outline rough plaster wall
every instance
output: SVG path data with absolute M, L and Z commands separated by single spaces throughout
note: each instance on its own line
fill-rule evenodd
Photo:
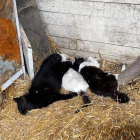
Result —
M 125 1 L 117 0 L 88 0 L 90 1 L 84 0 L 41 0 L 37 0 L 39 9 L 43 20 L 46 31 L 52 38 L 57 45 L 62 47 L 66 52 L 72 55 L 77 54 L 86 57 L 90 56 L 99 57 L 98 50 L 104 58 L 109 60 L 122 62 L 125 63 L 130 63 L 134 61 L 140 54 L 140 21 L 139 23 L 140 17 L 140 0 L 123 0 Z

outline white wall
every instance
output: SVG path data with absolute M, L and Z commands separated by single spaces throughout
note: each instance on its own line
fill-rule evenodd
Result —
M 98 57 L 98 51 L 101 53 L 102 57 L 109 60 L 122 62 L 125 63 L 130 63 L 134 61 L 140 54 L 140 0 L 80 0 L 37 0 L 40 12 L 46 31 L 52 38 L 57 45 L 62 47 L 64 51 L 65 51 L 71 55 L 78 54 L 85 57 L 91 56 Z

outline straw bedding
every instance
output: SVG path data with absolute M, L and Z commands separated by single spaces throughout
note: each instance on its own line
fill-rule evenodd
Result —
M 0 139 L 5 140 L 140 140 L 140 78 L 138 78 L 133 81 L 127 86 L 123 87 L 122 85 L 119 90 L 128 94 L 131 100 L 128 104 L 119 104 L 111 99 L 98 96 L 88 91 L 90 97 L 92 102 L 89 107 L 82 109 L 80 113 L 75 113 L 76 110 L 81 108 L 83 104 L 82 100 L 80 96 L 69 100 L 63 101 L 59 101 L 52 104 L 45 108 L 30 111 L 24 116 L 20 115 L 17 109 L 17 104 L 13 100 L 14 97 L 20 96 L 26 93 L 31 83 L 31 81 L 27 75 L 24 81 L 22 77 L 15 81 L 5 92 L 5 98 L 4 102 L 0 111 Z M 121 68 L 120 64 L 113 63 L 108 61 L 102 60 L 101 63 L 102 69 L 106 71 L 116 73 L 120 72 Z M 52 53 L 56 51 L 56 47 L 49 37 L 49 39 Z M 60 92 L 65 93 L 68 91 L 62 89 Z M 37 65 L 41 64 L 40 62 L 36 62 Z
M 82 109 L 80 113 L 76 114 L 75 113 L 76 110 L 81 108 L 83 104 L 80 96 L 66 101 L 60 101 L 56 102 L 45 108 L 29 111 L 27 115 L 23 116 L 19 114 L 16 103 L 12 100 L 14 96 L 15 97 L 22 95 L 26 93 L 31 83 L 30 79 L 26 75 L 26 79 L 24 80 L 20 78 L 11 85 L 5 92 L 5 99 L 1 109 L 0 118 L 0 136 L 2 140 L 132 140 L 139 140 L 140 138 L 140 87 L 140 82 L 139 78 L 136 79 L 126 87 L 120 87 L 120 90 L 128 93 L 131 100 L 128 104 L 119 104 L 115 102 L 109 98 L 100 97 L 88 91 L 92 102 L 89 107 Z M 119 71 L 120 65 L 112 63 L 105 61 L 104 70 L 108 71 L 112 70 Z M 66 92 L 63 89 L 62 92 Z

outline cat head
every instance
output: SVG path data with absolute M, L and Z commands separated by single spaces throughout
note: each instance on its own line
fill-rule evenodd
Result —
M 75 57 L 74 61 L 72 62 L 73 66 L 73 69 L 77 71 L 79 70 L 79 68 L 80 64 L 84 62 L 84 58 L 83 57 L 77 58 Z
M 20 114 L 25 115 L 26 115 L 27 111 L 32 109 L 33 107 L 33 105 L 23 96 L 15 98 L 12 99 L 17 103 L 18 109 L 20 113 Z

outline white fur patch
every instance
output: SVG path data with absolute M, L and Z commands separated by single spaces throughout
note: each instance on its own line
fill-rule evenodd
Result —
M 112 74 L 116 77 L 117 81 L 118 79 L 119 74 Z
M 88 57 L 87 62 L 98 63 L 98 61 L 96 59 L 92 57 Z
M 77 72 L 71 68 L 70 68 L 64 76 L 63 75 L 62 82 L 62 87 L 65 89 L 69 91 L 80 93 L 82 91 L 86 93 L 88 88 L 89 88 L 89 86 L 82 76 L 83 75 L 81 75 Z
M 116 79 L 117 81 L 118 79 L 119 74 L 116 74 L 108 73 L 108 75 L 114 75 Z
M 84 62 L 80 64 L 79 69 L 79 73 L 83 67 L 88 66 L 94 66 L 98 68 L 100 68 L 100 65 L 98 61 L 92 57 L 89 57 L 87 60 L 87 62 Z
M 95 67 L 100 68 L 100 64 L 96 59 L 92 57 L 88 57 L 87 62 L 89 62 L 93 63 Z
M 108 75 L 114 75 L 117 81 L 118 81 L 118 78 L 119 74 L 114 74 L 108 73 Z M 117 90 L 119 91 L 119 86 L 118 84 Z
M 59 52 L 59 54 L 62 58 L 62 62 L 69 61 L 70 61 L 70 57 L 69 56 L 65 54 L 60 54 Z
M 75 62 L 75 58 L 72 60 L 72 64 Z
M 126 65 L 122 65 L 122 67 L 121 71 L 124 71 L 126 69 Z
M 88 66 L 94 66 L 98 68 L 100 68 L 100 64 L 96 59 L 92 57 L 88 57 L 87 62 L 84 62 L 80 64 L 79 69 L 79 73 L 83 67 Z

